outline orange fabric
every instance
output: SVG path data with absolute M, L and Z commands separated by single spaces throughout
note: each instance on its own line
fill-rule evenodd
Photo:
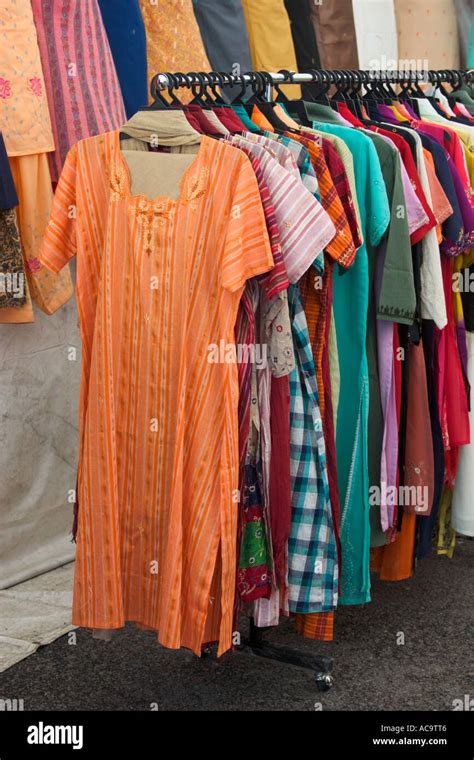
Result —
M 343 267 L 348 267 L 354 262 L 356 251 L 349 223 L 326 162 L 322 146 L 313 140 L 309 139 L 302 135 L 286 133 L 286 136 L 303 144 L 308 151 L 317 177 L 321 199 L 321 203 L 335 225 L 337 233 L 325 248 L 326 252 Z
M 49 315 L 53 313 L 68 301 L 73 292 L 72 281 L 69 266 L 65 267 L 62 272 L 55 274 L 42 266 L 38 257 L 40 246 L 51 212 L 53 197 L 47 153 L 11 157 L 9 161 L 18 197 L 17 217 L 28 285 L 27 302 L 19 308 L 0 309 L 0 323 L 25 323 L 34 321 L 34 317 L 31 298 L 42 311 Z
M 80 414 L 79 508 L 73 614 L 74 625 L 98 628 L 120 628 L 129 619 L 158 632 L 158 641 L 169 648 L 187 647 L 199 655 L 205 641 L 219 640 L 219 655 L 232 647 L 232 616 L 235 585 L 238 469 L 238 379 L 236 362 L 210 359 L 211 346 L 234 345 L 234 323 L 246 279 L 270 269 L 273 263 L 257 181 L 247 156 L 229 144 L 203 136 L 198 153 L 181 178 L 179 198 L 133 196 L 129 169 L 121 152 L 118 131 L 79 142 L 69 152 L 55 196 L 53 211 L 41 254 L 42 262 L 56 272 L 77 252 L 77 293 L 83 350 Z M 77 207 L 77 219 L 68 216 L 71 203 Z M 160 160 L 163 156 L 147 154 L 147 161 Z
M 324 612 L 320 613 L 300 614 L 294 615 L 296 631 L 301 635 L 307 638 L 315 640 L 332 641 L 334 632 L 334 612 Z
M 384 546 L 370 548 L 370 571 L 376 573 L 380 573 L 381 568 L 383 560 Z
M 147 63 L 149 82 L 158 73 L 167 71 L 171 72 L 210 71 L 211 67 L 207 57 L 193 9 L 193 0 L 139 0 L 146 31 Z M 185 88 L 181 88 L 176 92 L 181 102 L 188 102 L 194 97 L 191 91 Z
M 379 549 L 383 554 L 380 571 L 380 576 L 381 580 L 392 581 L 404 580 L 409 578 L 413 575 L 416 525 L 416 515 L 404 513 L 402 519 L 402 525 L 401 530 L 395 541 Z
M 408 389 L 408 405 L 405 462 L 405 486 L 410 487 L 416 486 L 427 487 L 428 496 L 426 501 L 431 507 L 434 489 L 434 462 L 425 365 L 423 348 L 421 340 L 418 345 L 410 344 L 408 353 L 410 383 Z M 414 565 L 416 526 L 417 513 L 409 506 L 411 513 L 403 511 L 401 530 L 391 544 L 371 550 L 371 569 L 375 571 L 380 570 L 380 580 L 394 581 L 408 579 L 413 575 Z M 429 514 L 429 510 L 423 514 Z
M 252 114 L 251 119 L 259 128 L 263 130 L 267 130 L 273 132 L 274 128 L 273 126 L 264 115 L 258 108 L 254 106 L 252 110 Z
M 287 114 L 287 113 L 277 102 L 274 107 L 274 112 L 277 117 L 285 124 L 290 128 L 298 130 L 300 129 L 301 125 L 299 124 Z

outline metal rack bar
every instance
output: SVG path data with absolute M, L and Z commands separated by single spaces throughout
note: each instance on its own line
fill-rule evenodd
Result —
M 472 70 L 410 70 L 406 69 L 396 70 L 387 69 L 375 70 L 336 70 L 314 69 L 307 72 L 291 72 L 287 70 L 282 70 L 278 72 L 263 72 L 253 71 L 237 74 L 225 72 L 225 81 L 224 86 L 241 86 L 254 83 L 256 74 L 264 74 L 266 82 L 265 95 L 268 101 L 272 100 L 273 86 L 281 84 L 308 84 L 320 82 L 322 77 L 331 84 L 337 84 L 339 76 L 358 77 L 358 81 L 362 86 L 379 81 L 395 84 L 422 82 L 438 83 L 442 81 L 452 81 L 452 75 L 469 82 L 474 76 Z M 169 76 L 180 79 L 180 86 L 185 86 L 203 85 L 203 79 L 211 80 L 214 74 L 224 74 L 224 72 L 190 72 L 186 74 L 179 72 L 175 74 L 167 73 L 158 73 L 151 80 L 151 94 L 159 90 L 164 90 L 176 85 Z M 214 84 L 218 84 L 214 79 Z
M 371 70 L 354 70 L 354 73 L 359 73 L 366 76 L 369 81 L 379 80 L 400 83 L 415 82 L 427 77 L 429 81 L 435 82 L 435 77 L 440 77 L 455 73 L 467 78 L 471 78 L 474 70 L 444 70 L 440 71 L 428 70 Z M 316 82 L 319 73 L 337 74 L 339 70 L 327 70 L 321 69 L 310 72 L 265 72 L 266 76 L 271 78 L 273 84 L 300 84 Z M 245 83 L 252 84 L 253 76 L 256 72 L 251 71 L 241 74 L 232 74 L 226 73 L 226 78 L 232 80 L 232 84 L 241 85 Z M 157 86 L 160 90 L 167 89 L 172 83 L 167 73 L 158 73 L 154 78 Z M 201 83 L 198 75 L 202 73 L 191 72 L 185 75 L 192 85 L 197 85 Z M 347 71 L 343 73 L 350 75 L 352 71 Z M 205 74 L 215 72 L 201 72 Z

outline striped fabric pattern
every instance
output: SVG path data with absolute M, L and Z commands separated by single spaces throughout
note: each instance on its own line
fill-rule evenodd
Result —
M 335 612 L 323 612 L 315 614 L 299 615 L 295 615 L 295 628 L 298 633 L 306 638 L 316 640 L 331 641 L 333 640 Z
M 256 142 L 267 149 L 267 150 L 278 162 L 281 166 L 298 178 L 300 175 L 295 155 L 283 144 L 275 140 L 270 141 L 265 132 L 263 135 L 250 132 L 242 132 L 243 137 L 251 141 Z
M 187 647 L 199 656 L 204 642 L 219 641 L 219 655 L 232 647 L 232 622 L 236 561 L 238 464 L 238 382 L 236 362 L 209 361 L 210 346 L 234 344 L 234 324 L 245 281 L 269 269 L 273 263 L 257 181 L 248 158 L 225 143 L 203 136 L 198 153 L 182 177 L 179 197 L 160 196 L 154 199 L 132 195 L 129 172 L 120 148 L 118 131 L 79 142 L 68 154 L 54 200 L 53 211 L 41 252 L 42 263 L 56 272 L 77 252 L 77 294 L 83 351 L 80 411 L 79 512 L 73 612 L 74 625 L 96 628 L 120 628 L 129 620 L 158 632 L 158 641 L 169 648 Z
M 287 171 L 260 145 L 249 141 L 237 135 L 228 138 L 233 145 L 244 148 L 248 145 L 248 152 L 259 159 L 262 172 L 270 192 L 281 237 L 281 245 L 289 281 L 296 283 L 336 234 L 336 230 L 330 217 L 310 192 L 302 185 L 301 181 Z
M 327 138 L 322 138 L 322 144 L 325 160 L 329 170 L 333 183 L 340 198 L 347 217 L 356 251 L 362 245 L 363 241 L 359 226 L 348 174 L 344 163 L 335 146 Z M 351 157 L 347 156 L 348 160 Z
M 314 364 L 305 316 L 298 286 L 292 285 L 289 290 L 289 301 L 297 364 L 290 376 L 291 410 L 290 421 L 291 434 L 290 443 L 292 490 L 292 526 L 288 544 L 289 564 L 288 579 L 290 612 L 307 613 L 334 610 L 337 606 L 339 574 L 336 543 L 332 519 L 323 430 L 319 407 Z
M 47 93 L 56 150 L 49 155 L 51 177 L 53 182 L 57 182 L 67 153 L 70 147 L 79 140 L 119 128 L 126 120 L 125 112 L 119 83 L 97 0 L 31 0 Z
M 342 266 L 347 267 L 351 265 L 356 255 L 356 250 L 348 220 L 325 160 L 323 149 L 319 144 L 316 137 L 305 137 L 297 134 L 291 136 L 296 140 L 302 143 L 308 150 L 317 176 L 322 204 L 334 223 L 336 230 L 336 235 L 326 247 L 328 254 Z M 290 138 L 290 133 L 286 136 Z
M 318 183 L 314 169 L 312 165 L 309 153 L 303 145 L 281 134 L 276 134 L 265 130 L 264 135 L 270 139 L 277 141 L 286 147 L 292 152 L 296 161 L 300 177 L 305 187 L 320 200 Z

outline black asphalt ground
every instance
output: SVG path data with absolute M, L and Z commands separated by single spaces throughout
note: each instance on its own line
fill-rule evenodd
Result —
M 200 660 L 187 652 L 165 650 L 156 644 L 154 635 L 129 626 L 109 643 L 93 640 L 89 631 L 77 630 L 77 644 L 70 644 L 66 635 L 0 675 L 0 696 L 24 700 L 24 710 L 132 710 L 222 710 L 226 711 L 259 710 L 324 710 L 453 710 L 453 700 L 474 697 L 474 539 L 459 539 L 454 559 L 432 556 L 419 563 L 415 576 L 408 582 L 383 583 L 373 578 L 373 602 L 365 607 L 344 607 L 337 612 L 335 639 L 332 643 L 307 642 L 295 633 L 289 620 L 268 636 L 275 642 L 331 655 L 334 659 L 334 686 L 328 693 L 320 694 L 309 671 L 243 654 L 229 654 L 217 661 L 214 657 Z

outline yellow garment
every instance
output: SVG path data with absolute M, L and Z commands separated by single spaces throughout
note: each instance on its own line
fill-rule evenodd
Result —
M 437 551 L 438 555 L 447 555 L 450 559 L 453 557 L 456 541 L 456 533 L 451 524 L 452 504 L 452 500 L 453 492 L 445 485 L 440 504 L 437 525 Z
M 412 64 L 407 63 L 403 68 L 408 69 L 460 69 L 457 17 L 454 0 L 394 0 L 398 38 L 398 50 L 399 58 Z
M 412 117 L 408 112 L 404 104 L 402 103 L 396 103 L 396 106 L 395 106 L 398 111 L 399 115 L 406 120 L 407 120 L 411 121 Z
M 287 69 L 291 71 L 298 71 L 289 18 L 285 8 L 283 0 L 242 0 L 242 5 L 244 10 L 253 69 L 259 71 L 276 72 L 280 69 Z M 299 86 L 289 85 L 281 88 L 288 96 L 294 99 L 301 97 L 301 90 Z
M 17 217 L 29 290 L 33 299 L 38 307 L 47 314 L 52 314 L 63 305 L 73 294 L 72 280 L 68 265 L 60 273 L 54 274 L 40 263 L 38 256 L 39 249 L 51 212 L 53 196 L 47 153 L 33 155 L 17 156 L 9 159 L 10 165 L 19 201 Z M 22 308 L 0 310 L 0 323 L 17 323 L 32 322 L 34 318 L 30 297 Z
M 147 55 L 148 76 L 150 81 L 155 74 L 159 73 L 180 71 L 185 73 L 193 71 L 210 71 L 210 65 L 206 54 L 192 6 L 192 0 L 159 0 L 155 3 L 148 0 L 140 0 L 140 6 L 146 29 Z M 178 90 L 178 96 L 181 101 L 188 102 L 194 97 L 188 89 Z
M 388 106 L 393 113 L 397 120 L 397 121 L 401 122 L 405 122 L 408 121 L 407 116 L 403 115 L 401 111 L 398 108 L 398 103 L 397 106 Z

